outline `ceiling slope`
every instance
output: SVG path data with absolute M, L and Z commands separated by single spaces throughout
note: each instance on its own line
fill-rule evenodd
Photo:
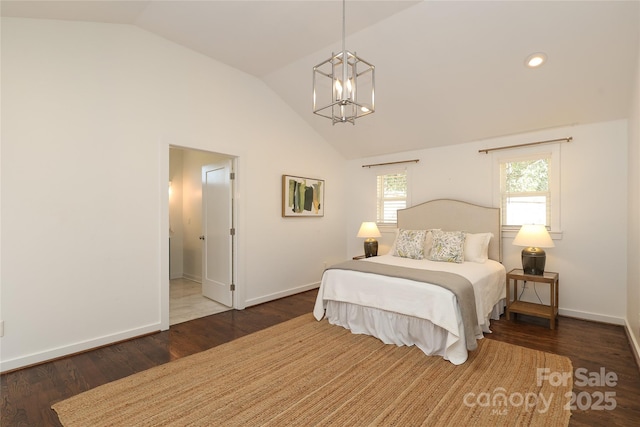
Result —
M 628 118 L 632 84 L 637 62 L 640 19 L 640 1 L 347 1 L 346 8 L 347 47 L 376 66 L 376 113 L 351 124 L 332 125 L 330 121 L 311 113 L 312 68 L 341 48 L 342 3 L 334 0 L 306 1 L 2 1 L 2 16 L 93 21 L 134 25 L 260 78 L 347 159 L 454 144 L 553 127 Z M 530 52 L 545 51 L 549 61 L 538 69 L 527 69 L 523 62 Z

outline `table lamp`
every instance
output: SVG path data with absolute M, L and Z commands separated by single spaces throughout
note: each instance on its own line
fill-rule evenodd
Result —
M 379 231 L 375 222 L 363 222 L 356 237 L 365 238 L 364 245 L 365 256 L 366 258 L 374 256 L 377 256 L 378 248 L 378 243 L 375 237 L 380 237 L 381 235 Z
M 538 275 L 543 275 L 545 266 L 546 258 L 545 251 L 541 248 L 549 248 L 555 246 L 545 226 L 543 225 L 523 225 L 517 234 L 513 242 L 513 245 L 526 247 L 522 251 L 522 266 L 525 274 Z

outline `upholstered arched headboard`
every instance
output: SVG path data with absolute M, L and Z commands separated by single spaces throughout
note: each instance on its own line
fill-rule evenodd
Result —
M 407 229 L 426 229 L 437 228 L 447 231 L 463 231 L 471 233 L 478 233 L 489 232 L 494 234 L 490 242 L 488 252 L 489 258 L 498 262 L 502 261 L 500 214 L 500 208 L 485 207 L 461 201 L 449 199 L 438 199 L 420 204 L 406 209 L 398 210 L 397 216 L 398 222 L 398 228 Z

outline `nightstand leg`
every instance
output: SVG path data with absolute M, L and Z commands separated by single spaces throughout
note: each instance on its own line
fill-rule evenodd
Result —
M 550 303 L 551 307 L 550 308 L 551 312 L 550 323 L 550 329 L 555 329 L 556 317 L 557 310 L 558 304 L 558 280 L 550 284 L 551 287 L 550 292 L 550 299 L 551 299 Z
M 511 302 L 511 297 L 510 293 L 511 287 L 511 279 L 507 279 L 506 299 L 506 319 L 510 321 L 510 309 L 509 309 Z

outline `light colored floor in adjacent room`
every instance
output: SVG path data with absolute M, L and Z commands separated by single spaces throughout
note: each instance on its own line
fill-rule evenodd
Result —
M 170 325 L 176 324 L 202 317 L 230 310 L 231 308 L 209 299 L 203 296 L 201 291 L 202 287 L 200 283 L 183 278 L 181 279 L 174 279 L 170 280 Z

